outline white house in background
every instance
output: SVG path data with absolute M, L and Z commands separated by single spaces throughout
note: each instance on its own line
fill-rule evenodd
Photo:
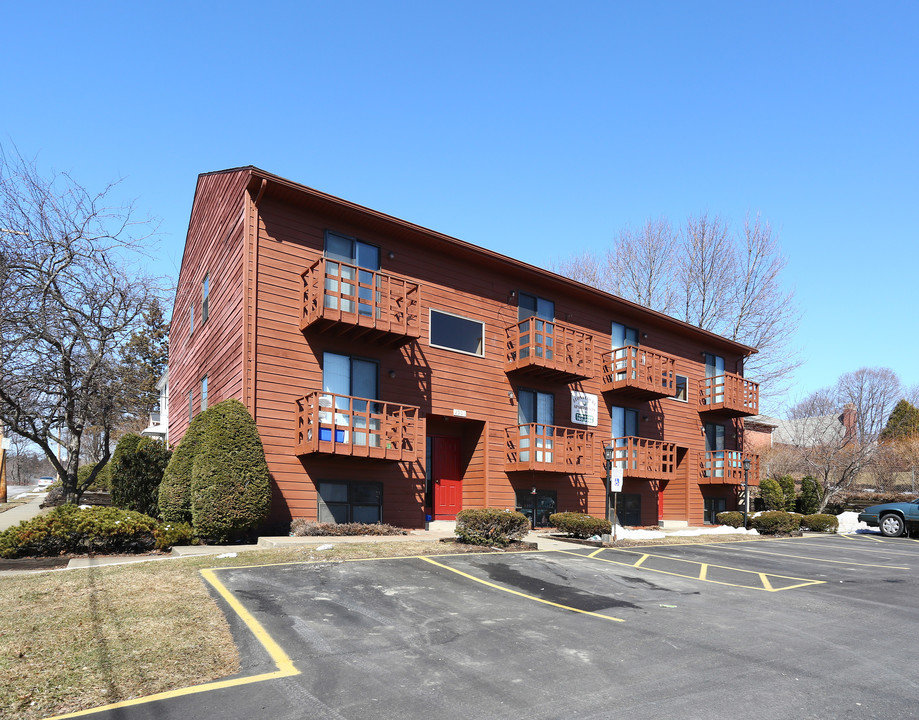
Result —
M 158 409 L 151 413 L 148 427 L 142 431 L 142 435 L 161 439 L 168 444 L 168 370 L 161 377 L 157 383 L 156 387 L 159 393 Z

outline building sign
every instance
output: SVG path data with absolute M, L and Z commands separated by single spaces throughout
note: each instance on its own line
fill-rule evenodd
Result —
M 598 396 L 591 394 L 574 391 L 571 394 L 571 422 L 577 424 L 592 426 L 598 426 Z
M 609 472 L 610 476 L 609 484 L 610 492 L 615 493 L 621 492 L 623 483 L 623 477 L 624 473 L 622 468 L 612 467 Z

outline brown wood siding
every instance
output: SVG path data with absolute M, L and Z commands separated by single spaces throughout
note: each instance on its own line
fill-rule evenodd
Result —
M 169 387 L 172 411 L 169 415 L 169 436 L 172 443 L 178 443 L 188 426 L 188 392 L 194 392 L 194 414 L 201 410 L 201 378 L 208 377 L 208 407 L 230 397 L 242 399 L 242 339 L 244 291 L 243 254 L 245 227 L 242 201 L 248 173 L 244 171 L 202 175 L 198 180 L 179 279 L 170 332 Z M 209 276 L 209 312 L 207 321 L 202 323 L 202 280 Z M 189 305 L 194 307 L 194 333 L 189 333 Z
M 602 447 L 611 437 L 610 407 L 618 405 L 639 411 L 639 435 L 678 445 L 678 467 L 670 481 L 627 479 L 625 491 L 642 495 L 642 524 L 655 524 L 658 519 L 658 489 L 663 488 L 662 518 L 702 523 L 703 496 L 727 492 L 725 486 L 699 486 L 699 460 L 705 448 L 704 421 L 725 424 L 725 449 L 740 449 L 741 420 L 699 414 L 694 391 L 704 374 L 704 351 L 722 354 L 727 370 L 741 369 L 742 357 L 726 352 L 724 341 L 673 324 L 618 301 L 571 290 L 568 284 L 534 271 L 463 252 L 444 253 L 443 242 L 428 243 L 420 232 L 368 216 L 319 214 L 307 204 L 295 205 L 271 192 L 245 191 L 249 171 L 201 176 L 176 303 L 175 376 L 171 357 L 171 436 L 178 439 L 187 424 L 186 391 L 197 383 L 207 368 L 212 403 L 229 396 L 242 397 L 256 418 L 276 490 L 273 519 L 281 523 L 293 517 L 317 518 L 317 482 L 324 480 L 378 480 L 384 484 L 384 522 L 418 527 L 424 520 L 425 462 L 423 447 L 416 461 L 399 463 L 295 453 L 296 400 L 321 388 L 323 351 L 374 359 L 379 365 L 379 400 L 419 407 L 430 434 L 456 433 L 463 438 L 463 507 L 515 507 L 515 490 L 555 490 L 559 509 L 602 515 L 605 508 Z M 383 272 L 421 282 L 421 338 L 398 346 L 353 336 L 337 327 L 300 331 L 303 271 L 321 256 L 327 229 L 379 246 Z M 517 322 L 516 294 L 519 290 L 554 300 L 557 320 L 593 334 L 595 376 L 573 382 L 523 370 L 505 373 L 507 327 Z M 593 472 L 585 474 L 507 471 L 507 429 L 518 424 L 517 394 L 521 387 L 555 395 L 555 426 L 592 431 Z M 601 389 L 601 355 L 611 349 L 610 321 L 638 328 L 642 345 L 676 357 L 675 372 L 688 378 L 689 403 L 666 398 L 646 402 Z M 429 345 L 431 308 L 485 323 L 484 358 Z M 599 396 L 599 425 L 591 429 L 570 422 L 570 392 L 574 389 Z M 200 280 L 211 271 L 211 319 L 200 331 Z M 188 298 L 196 298 L 196 332 L 190 340 L 186 336 Z

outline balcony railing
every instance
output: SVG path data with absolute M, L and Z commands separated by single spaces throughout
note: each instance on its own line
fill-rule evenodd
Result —
M 667 480 L 673 478 L 676 468 L 676 445 L 672 443 L 630 436 L 613 439 L 611 443 L 613 450 L 612 467 L 623 469 L 623 477 L 630 478 L 657 480 Z
M 699 381 L 699 412 L 716 412 L 736 416 L 758 415 L 758 401 L 759 389 L 758 384 L 733 373 L 727 373 L 723 375 L 703 379 Z
M 369 399 L 322 392 L 313 392 L 297 400 L 296 453 L 300 455 L 319 453 L 397 461 L 413 461 L 421 457 L 424 445 L 424 432 L 419 408 Z
M 594 458 L 593 433 L 589 431 L 533 423 L 507 427 L 507 459 L 505 470 L 510 471 L 523 470 L 585 474 L 592 471 Z
M 674 358 L 666 354 L 649 350 L 641 347 L 625 346 L 602 355 L 603 367 L 602 391 L 619 391 L 623 394 L 653 398 L 670 396 L 674 395 Z
M 301 321 L 301 331 L 320 322 L 326 325 L 343 324 L 366 331 L 408 339 L 420 337 L 420 284 L 378 271 L 374 271 L 336 260 L 323 258 L 313 263 L 303 274 L 303 301 Z
M 759 455 L 733 450 L 726 450 L 722 451 L 706 451 L 702 456 L 700 467 L 700 484 L 744 484 L 744 474 L 743 463 L 744 459 L 750 459 L 749 482 L 750 487 L 759 485 Z
M 506 372 L 524 369 L 539 370 L 579 378 L 588 378 L 593 376 L 594 357 L 593 338 L 591 334 L 561 322 L 547 320 L 533 316 L 520 321 L 507 328 L 507 353 L 505 367 Z

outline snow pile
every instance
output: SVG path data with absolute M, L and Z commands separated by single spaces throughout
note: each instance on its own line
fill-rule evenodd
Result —
M 839 523 L 837 532 L 841 534 L 844 533 L 853 533 L 869 531 L 868 525 L 864 522 L 858 522 L 858 513 L 853 511 L 838 513 L 837 518 Z
M 754 529 L 746 530 L 743 528 L 735 528 L 731 526 L 724 525 L 700 528 L 693 528 L 670 533 L 671 536 L 684 536 L 688 537 L 704 535 L 741 534 L 750 535 L 758 535 L 759 533 Z

